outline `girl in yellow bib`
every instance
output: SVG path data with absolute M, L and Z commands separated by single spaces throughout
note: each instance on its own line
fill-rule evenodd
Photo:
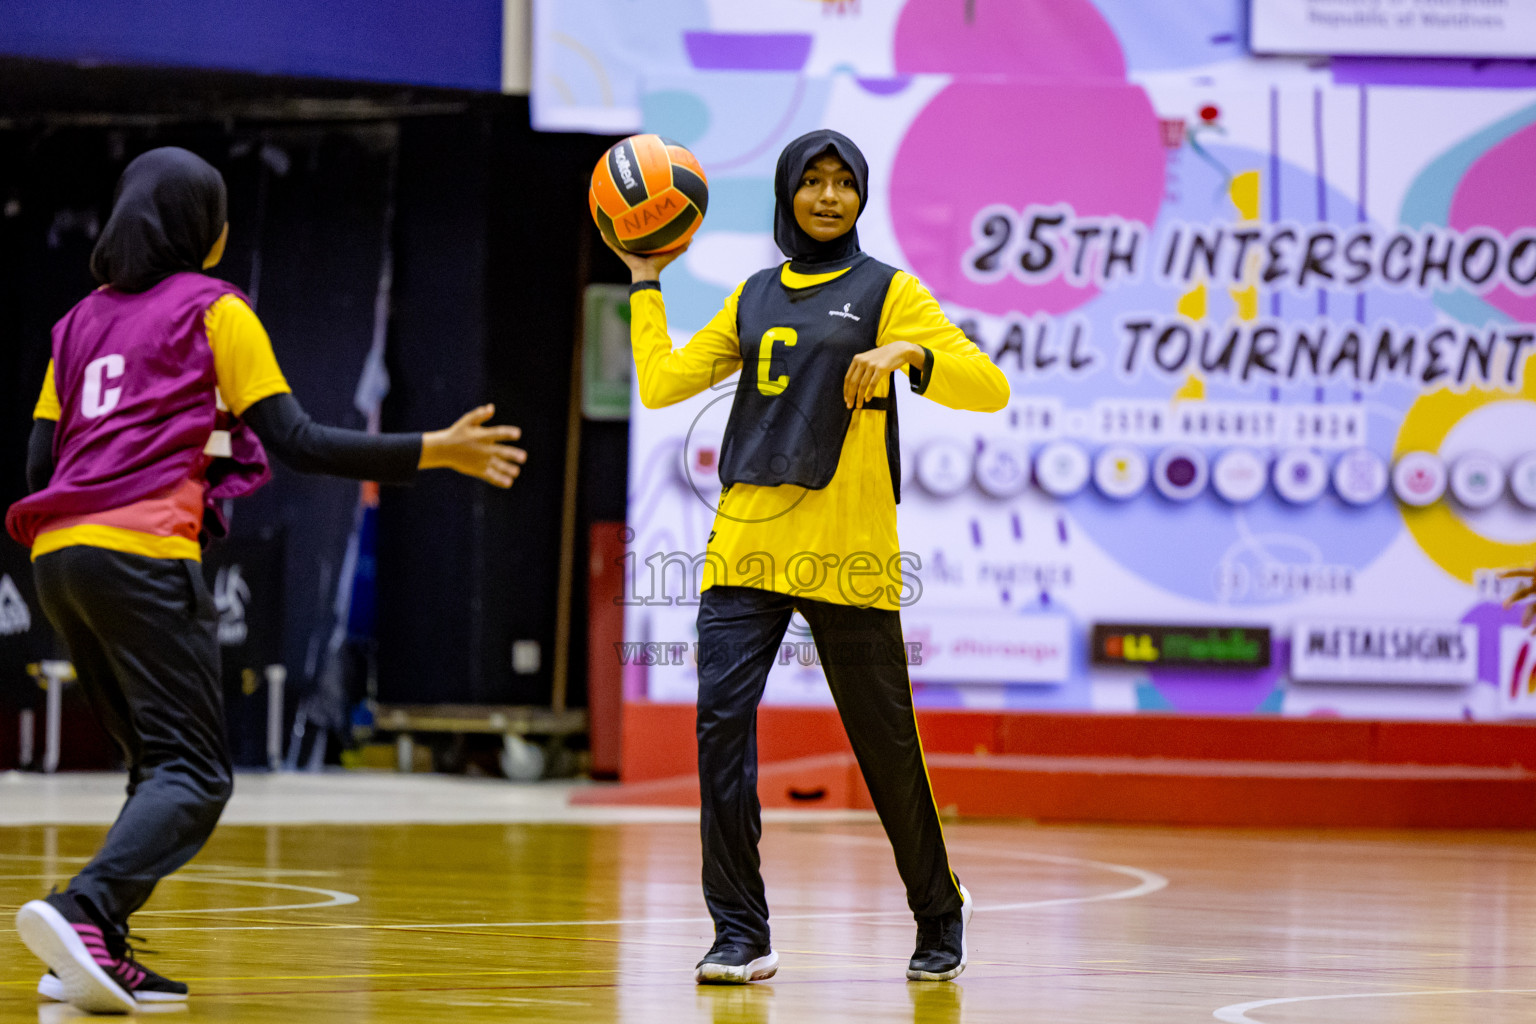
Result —
M 835 131 L 816 131 L 795 140 L 780 155 L 775 176 L 775 240 L 790 261 L 754 275 L 734 290 L 719 313 L 681 349 L 671 348 L 658 274 L 684 250 L 646 257 L 615 250 L 631 271 L 632 344 L 642 402 L 653 409 L 683 400 L 740 371 L 719 465 L 723 489 L 706 558 L 699 615 L 698 734 L 704 895 L 716 926 L 716 943 L 695 968 L 698 982 L 744 982 L 770 977 L 777 969 L 757 848 L 760 831 L 754 714 L 791 615 L 798 610 L 810 625 L 831 691 L 892 848 L 919 928 L 907 975 L 912 980 L 948 981 L 964 970 L 971 899 L 950 868 L 915 721 L 898 610 L 904 595 L 896 521 L 900 477 L 894 383 L 897 370 L 907 374 L 912 391 L 952 408 L 996 412 L 1010 399 L 1007 378 L 946 316 L 917 279 L 861 252 L 854 224 L 868 198 L 866 161 L 854 143 Z

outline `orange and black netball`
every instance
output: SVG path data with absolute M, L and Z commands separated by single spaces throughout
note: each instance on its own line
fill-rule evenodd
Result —
M 708 202 L 707 180 L 697 158 L 686 148 L 652 133 L 628 137 L 610 148 L 595 166 L 589 191 L 589 207 L 600 231 L 610 243 L 635 254 L 653 254 L 666 252 L 686 244 L 702 222 Z

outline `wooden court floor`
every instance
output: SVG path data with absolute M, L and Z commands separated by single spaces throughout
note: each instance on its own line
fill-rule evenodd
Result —
M 184 1021 L 294 1022 L 776 1022 L 863 1021 L 1166 1024 L 1217 1021 L 1269 1024 L 1528 1024 L 1536 1019 L 1536 836 L 1520 833 L 1309 833 L 957 823 L 947 829 L 955 866 L 977 900 L 967 972 L 954 984 L 909 984 L 902 975 L 914 933 L 882 834 L 873 821 L 810 818 L 769 822 L 762 847 L 782 966 L 775 980 L 743 988 L 697 988 L 690 970 L 712 935 L 699 894 L 696 826 L 689 823 L 225 826 L 196 862 L 165 883 L 135 925 L 157 954 L 148 964 L 193 986 L 193 1001 L 175 1015 Z M 96 826 L 0 827 L 0 903 L 6 913 L 70 873 L 104 833 Z M 75 1012 L 34 996 L 39 967 L 8 928 L 0 932 L 0 1021 L 67 1021 Z

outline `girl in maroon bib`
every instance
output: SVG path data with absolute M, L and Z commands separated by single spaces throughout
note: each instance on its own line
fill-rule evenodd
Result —
M 218 502 L 253 492 L 269 478 L 267 450 L 295 468 L 387 483 L 408 483 L 421 468 L 450 468 L 506 488 L 514 481 L 524 454 L 506 443 L 520 436 L 516 427 L 484 427 L 494 410 L 483 405 L 443 431 L 374 435 L 316 425 L 304 414 L 270 356 L 270 344 L 237 288 L 201 273 L 219 260 L 227 237 L 225 185 L 219 172 L 189 151 L 163 147 L 140 156 L 127 166 L 90 264 L 101 285 L 63 318 L 53 331 L 51 372 L 29 442 L 28 479 L 34 493 L 11 507 L 5 521 L 11 537 L 32 548 L 39 601 L 65 643 L 95 714 L 122 748 L 129 774 L 128 799 L 97 854 L 64 890 L 22 906 L 16 924 L 24 943 L 50 967 L 38 991 L 91 1012 L 132 1012 L 139 1003 L 185 1000 L 188 988 L 139 964 L 128 942 L 128 919 L 148 899 L 158 881 L 191 859 L 207 841 L 233 788 L 224 732 L 216 611 L 201 574 L 196 538 L 223 532 Z M 270 368 L 260 392 L 236 401 L 222 376 L 208 326 L 232 304 Z

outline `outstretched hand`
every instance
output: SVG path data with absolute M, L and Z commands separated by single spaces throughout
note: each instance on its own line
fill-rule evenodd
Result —
M 521 431 L 517 426 L 483 426 L 495 413 L 495 405 L 487 404 L 467 412 L 447 429 L 424 433 L 419 469 L 448 468 L 501 488 L 511 487 L 526 459 L 526 451 L 506 443 L 520 439 Z
M 630 270 L 633 283 L 659 280 L 660 271 L 686 252 L 691 244 L 691 240 L 678 247 L 665 252 L 646 255 L 629 252 L 620 248 L 604 235 L 604 242 L 625 264 Z
M 1525 579 L 1524 583 L 1504 600 L 1504 607 L 1508 608 L 1520 602 L 1526 602 L 1522 612 L 1521 621 L 1522 626 L 1529 628 L 1536 619 L 1536 567 L 1526 569 L 1510 570 L 1499 573 L 1501 579 Z

